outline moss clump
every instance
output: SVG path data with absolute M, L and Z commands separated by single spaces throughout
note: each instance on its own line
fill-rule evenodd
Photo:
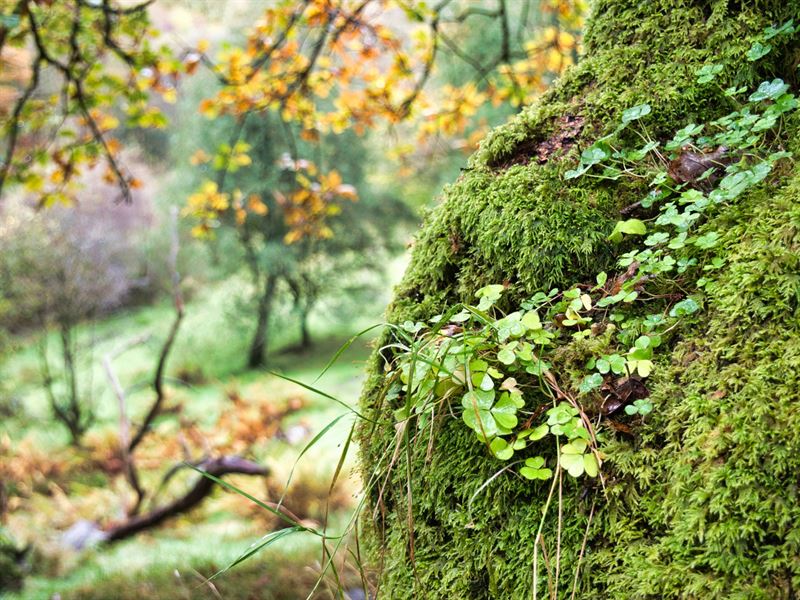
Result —
M 650 386 L 655 411 L 633 440 L 620 438 L 607 443 L 607 491 L 586 488 L 583 481 L 564 482 L 560 596 L 569 598 L 577 559 L 594 503 L 576 598 L 793 598 L 800 588 L 800 507 L 797 474 L 800 470 L 800 281 L 800 173 L 795 167 L 716 216 L 708 226 L 725 234 L 722 246 L 726 265 L 707 288 L 707 305 L 696 321 L 684 324 Z M 614 128 L 625 108 L 647 101 L 654 111 L 645 123 L 652 138 L 663 141 L 689 122 L 705 123 L 731 110 L 717 88 L 697 85 L 695 71 L 706 63 L 724 64 L 722 85 L 753 86 L 777 75 L 796 86 L 797 34 L 756 65 L 741 58 L 765 26 L 781 23 L 798 14 L 798 2 L 687 2 L 608 0 L 595 3 L 587 37 L 586 58 L 536 104 L 487 138 L 460 180 L 447 189 L 419 235 L 411 265 L 387 314 L 391 321 L 428 318 L 487 284 L 508 281 L 516 298 L 588 278 L 612 266 L 615 251 L 605 240 L 622 208 L 642 198 L 647 188 L 633 184 L 610 184 L 586 178 L 565 182 L 562 172 L 575 166 L 578 150 Z M 443 419 L 432 441 L 421 431 L 409 447 L 409 457 L 395 461 L 385 483 L 373 487 L 372 502 L 381 518 L 371 537 L 375 559 L 382 567 L 382 592 L 392 598 L 530 598 L 534 539 L 548 487 L 502 475 L 473 499 L 480 486 L 504 465 L 488 456 L 471 431 L 456 419 Z M 543 164 L 528 159 L 535 145 L 556 133 L 563 115 L 580 116 L 583 121 L 579 145 Z M 395 443 L 395 428 L 369 424 L 361 429 L 362 462 L 367 476 L 383 467 Z M 364 410 L 377 417 L 391 414 L 381 399 L 382 363 L 377 355 L 363 397 Z M 797 157 L 797 120 L 780 134 Z M 552 517 L 543 530 L 550 554 L 554 553 L 557 523 Z M 540 577 L 540 597 L 547 595 Z

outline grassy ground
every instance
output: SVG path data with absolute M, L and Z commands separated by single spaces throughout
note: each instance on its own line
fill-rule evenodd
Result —
M 41 481 L 13 505 L 5 525 L 18 540 L 35 544 L 33 570 L 22 593 L 6 596 L 15 600 L 59 597 L 65 599 L 123 598 L 305 598 L 319 574 L 319 540 L 306 534 L 288 537 L 207 585 L 203 579 L 224 567 L 276 526 L 274 517 L 234 493 L 219 490 L 203 506 L 163 527 L 110 547 L 103 547 L 79 554 L 64 551 L 57 542 L 65 529 L 80 518 L 104 522 L 120 516 L 120 498 L 127 494 L 122 478 L 83 469 L 67 482 Z M 165 418 L 156 425 L 156 440 L 171 440 L 187 431 L 199 431 L 205 442 L 234 451 L 244 448 L 236 438 L 253 425 L 238 413 L 269 405 L 279 407 L 297 399 L 304 405 L 283 420 L 282 430 L 300 426 L 305 433 L 301 440 L 258 439 L 245 447 L 246 456 L 269 466 L 272 472 L 266 483 L 241 476 L 229 480 L 261 499 L 279 495 L 301 449 L 320 430 L 348 409 L 266 371 L 242 370 L 248 339 L 242 319 L 230 314 L 231 296 L 241 293 L 235 279 L 197 295 L 188 305 L 187 315 L 169 365 L 170 375 L 193 379 L 191 386 L 170 384 L 169 403 L 182 406 L 181 415 Z M 133 337 L 149 332 L 151 340 L 126 352 L 113 363 L 120 379 L 127 387 L 150 378 L 159 344 L 172 319 L 172 308 L 166 303 L 118 314 L 81 333 L 96 338 L 95 353 L 82 368 L 82 379 L 89 382 L 98 421 L 86 440 L 91 449 L 77 452 L 65 449 L 66 437 L 62 427 L 54 426 L 45 397 L 40 388 L 35 336 L 19 341 L 19 349 L 4 365 L 6 386 L 20 408 L 16 416 L 0 421 L 0 434 L 18 455 L 33 450 L 70 462 L 83 461 L 116 442 L 117 404 L 99 365 L 101 357 Z M 269 370 L 300 381 L 312 383 L 350 334 L 379 321 L 383 299 L 378 299 L 354 321 L 344 325 L 319 315 L 311 324 L 318 340 L 312 351 L 302 354 L 280 350 L 294 343 L 293 331 L 278 331 Z M 328 486 L 352 420 L 343 419 L 303 457 L 287 496 L 287 506 L 315 525 L 323 519 Z M 357 401 L 371 336 L 354 342 L 314 386 L 353 406 Z M 332 530 L 343 528 L 358 487 L 349 458 L 333 499 Z M 164 471 L 164 448 L 143 446 L 143 478 L 152 486 Z M 146 389 L 130 391 L 130 413 L 141 415 L 150 397 Z M 173 483 L 168 493 L 185 488 L 191 473 Z M 354 573 L 348 574 L 346 585 L 355 585 Z

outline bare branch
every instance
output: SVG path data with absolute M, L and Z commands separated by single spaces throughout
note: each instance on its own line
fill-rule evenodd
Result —
M 154 509 L 146 514 L 134 517 L 122 523 L 113 526 L 106 530 L 104 540 L 109 543 L 118 541 L 132 536 L 139 532 L 158 525 L 170 518 L 187 512 L 203 501 L 213 490 L 214 482 L 207 477 L 201 476 L 190 490 L 183 496 L 167 504 Z M 196 466 L 202 471 L 217 478 L 230 474 L 238 474 L 264 476 L 269 474 L 269 469 L 261 465 L 237 456 L 225 456 L 208 460 Z
M 173 207 L 171 214 L 173 221 L 173 234 L 170 255 L 170 268 L 172 272 L 174 305 L 176 314 L 169 332 L 160 352 L 153 382 L 153 388 L 155 392 L 155 399 L 141 425 L 132 438 L 128 447 L 128 452 L 132 454 L 148 432 L 154 420 L 160 413 L 165 397 L 165 392 L 163 384 L 164 374 L 168 357 L 173 346 L 184 315 L 184 306 L 182 294 L 180 288 L 180 278 L 177 268 L 177 257 L 179 248 L 178 225 L 178 207 Z
M 125 392 L 112 366 L 113 360 L 128 350 L 149 340 L 150 334 L 143 334 L 130 340 L 104 356 L 103 363 L 105 372 L 118 401 L 120 440 L 120 450 L 125 468 L 126 478 L 136 494 L 137 498 L 133 506 L 128 509 L 128 515 L 136 515 L 146 494 L 139 483 L 137 469 L 128 448 L 130 437 L 130 421 L 127 414 L 126 397 Z
M 22 113 L 27 103 L 30 99 L 38 86 L 43 57 L 40 53 L 34 61 L 31 78 L 22 95 L 16 103 L 10 119 L 10 130 L 7 135 L 7 146 L 3 165 L 0 169 L 0 198 L 2 195 L 2 191 L 10 171 L 15 151 L 19 133 Z

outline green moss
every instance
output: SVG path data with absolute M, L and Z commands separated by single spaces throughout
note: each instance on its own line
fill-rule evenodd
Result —
M 793 598 L 800 586 L 800 503 L 797 474 L 800 470 L 800 236 L 800 174 L 788 171 L 714 218 L 707 227 L 724 233 L 725 266 L 708 289 L 706 310 L 676 333 L 671 354 L 659 364 L 651 390 L 655 411 L 633 439 L 613 436 L 606 442 L 606 491 L 585 487 L 585 481 L 564 481 L 559 597 L 568 597 L 591 506 L 595 506 L 575 597 L 635 599 L 680 598 Z M 695 84 L 695 71 L 706 62 L 724 64 L 722 85 L 747 85 L 779 75 L 793 82 L 798 37 L 777 47 L 757 68 L 741 57 L 765 26 L 797 16 L 798 2 L 685 2 L 608 0 L 595 3 L 586 42 L 586 58 L 537 103 L 487 137 L 460 180 L 450 187 L 421 230 L 411 264 L 388 313 L 391 321 L 429 317 L 487 284 L 508 281 L 512 286 L 511 301 L 538 290 L 586 279 L 611 266 L 616 251 L 605 240 L 622 207 L 642 198 L 645 186 L 608 184 L 585 178 L 565 183 L 562 172 L 574 166 L 578 150 L 615 126 L 623 109 L 646 100 L 654 110 L 644 123 L 653 139 L 665 140 L 690 121 L 706 122 L 731 110 L 719 89 Z M 457 419 L 442 418 L 433 429 L 419 433 L 408 447 L 408 456 L 394 460 L 385 485 L 373 487 L 372 502 L 382 519 L 372 531 L 373 557 L 382 559 L 382 592 L 392 598 L 527 598 L 531 596 L 533 543 L 548 488 L 503 474 L 473 499 L 475 493 L 500 467 Z M 528 159 L 535 144 L 554 134 L 562 115 L 582 116 L 584 124 L 579 143 L 560 158 L 541 164 Z M 395 429 L 389 424 L 362 428 L 362 465 L 369 476 L 395 444 Z M 382 363 L 376 355 L 363 398 L 364 409 L 377 416 L 391 415 L 380 394 Z M 556 517 L 548 519 L 544 531 L 549 556 L 555 555 Z M 797 151 L 796 121 L 782 134 Z

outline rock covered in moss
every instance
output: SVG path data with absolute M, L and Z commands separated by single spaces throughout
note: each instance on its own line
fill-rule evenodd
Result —
M 570 598 L 579 555 L 584 551 L 575 585 L 577 598 L 793 598 L 800 587 L 800 507 L 798 484 L 800 457 L 800 169 L 792 165 L 712 219 L 726 266 L 712 275 L 703 312 L 683 323 L 651 384 L 652 415 L 633 437 L 611 436 L 606 443 L 606 490 L 577 481 L 565 481 L 560 520 L 548 517 L 543 530 L 550 557 L 560 528 L 559 597 Z M 583 60 L 537 103 L 486 139 L 459 181 L 450 186 L 419 234 L 411 264 L 388 312 L 390 322 L 427 319 L 454 303 L 468 300 L 483 285 L 506 281 L 519 297 L 586 279 L 613 266 L 617 249 L 606 239 L 623 208 L 639 200 L 648 189 L 636 183 L 610 183 L 594 179 L 565 180 L 563 172 L 574 167 L 579 150 L 615 128 L 624 109 L 647 101 L 653 108 L 647 126 L 653 139 L 665 140 L 689 122 L 706 123 L 730 111 L 724 85 L 753 86 L 778 75 L 796 87 L 799 36 L 791 38 L 758 64 L 743 59 L 751 43 L 764 29 L 800 14 L 798 2 L 729 2 L 608 0 L 594 3 Z M 418 433 L 403 460 L 390 460 L 396 442 L 396 428 L 366 423 L 362 428 L 361 457 L 371 494 L 376 523 L 371 532 L 373 559 L 381 568 L 382 593 L 391 598 L 531 598 L 533 545 L 550 486 L 501 475 L 482 487 L 503 465 L 490 457 L 459 419 L 442 419 L 431 441 L 429 429 Z M 381 393 L 383 360 L 377 354 L 363 398 L 364 411 L 376 417 L 392 413 Z M 706 63 L 722 64 L 722 87 L 698 85 L 695 72 Z M 798 156 L 797 118 L 781 131 L 786 147 Z M 538 595 L 547 598 L 545 570 L 557 567 L 540 565 Z

